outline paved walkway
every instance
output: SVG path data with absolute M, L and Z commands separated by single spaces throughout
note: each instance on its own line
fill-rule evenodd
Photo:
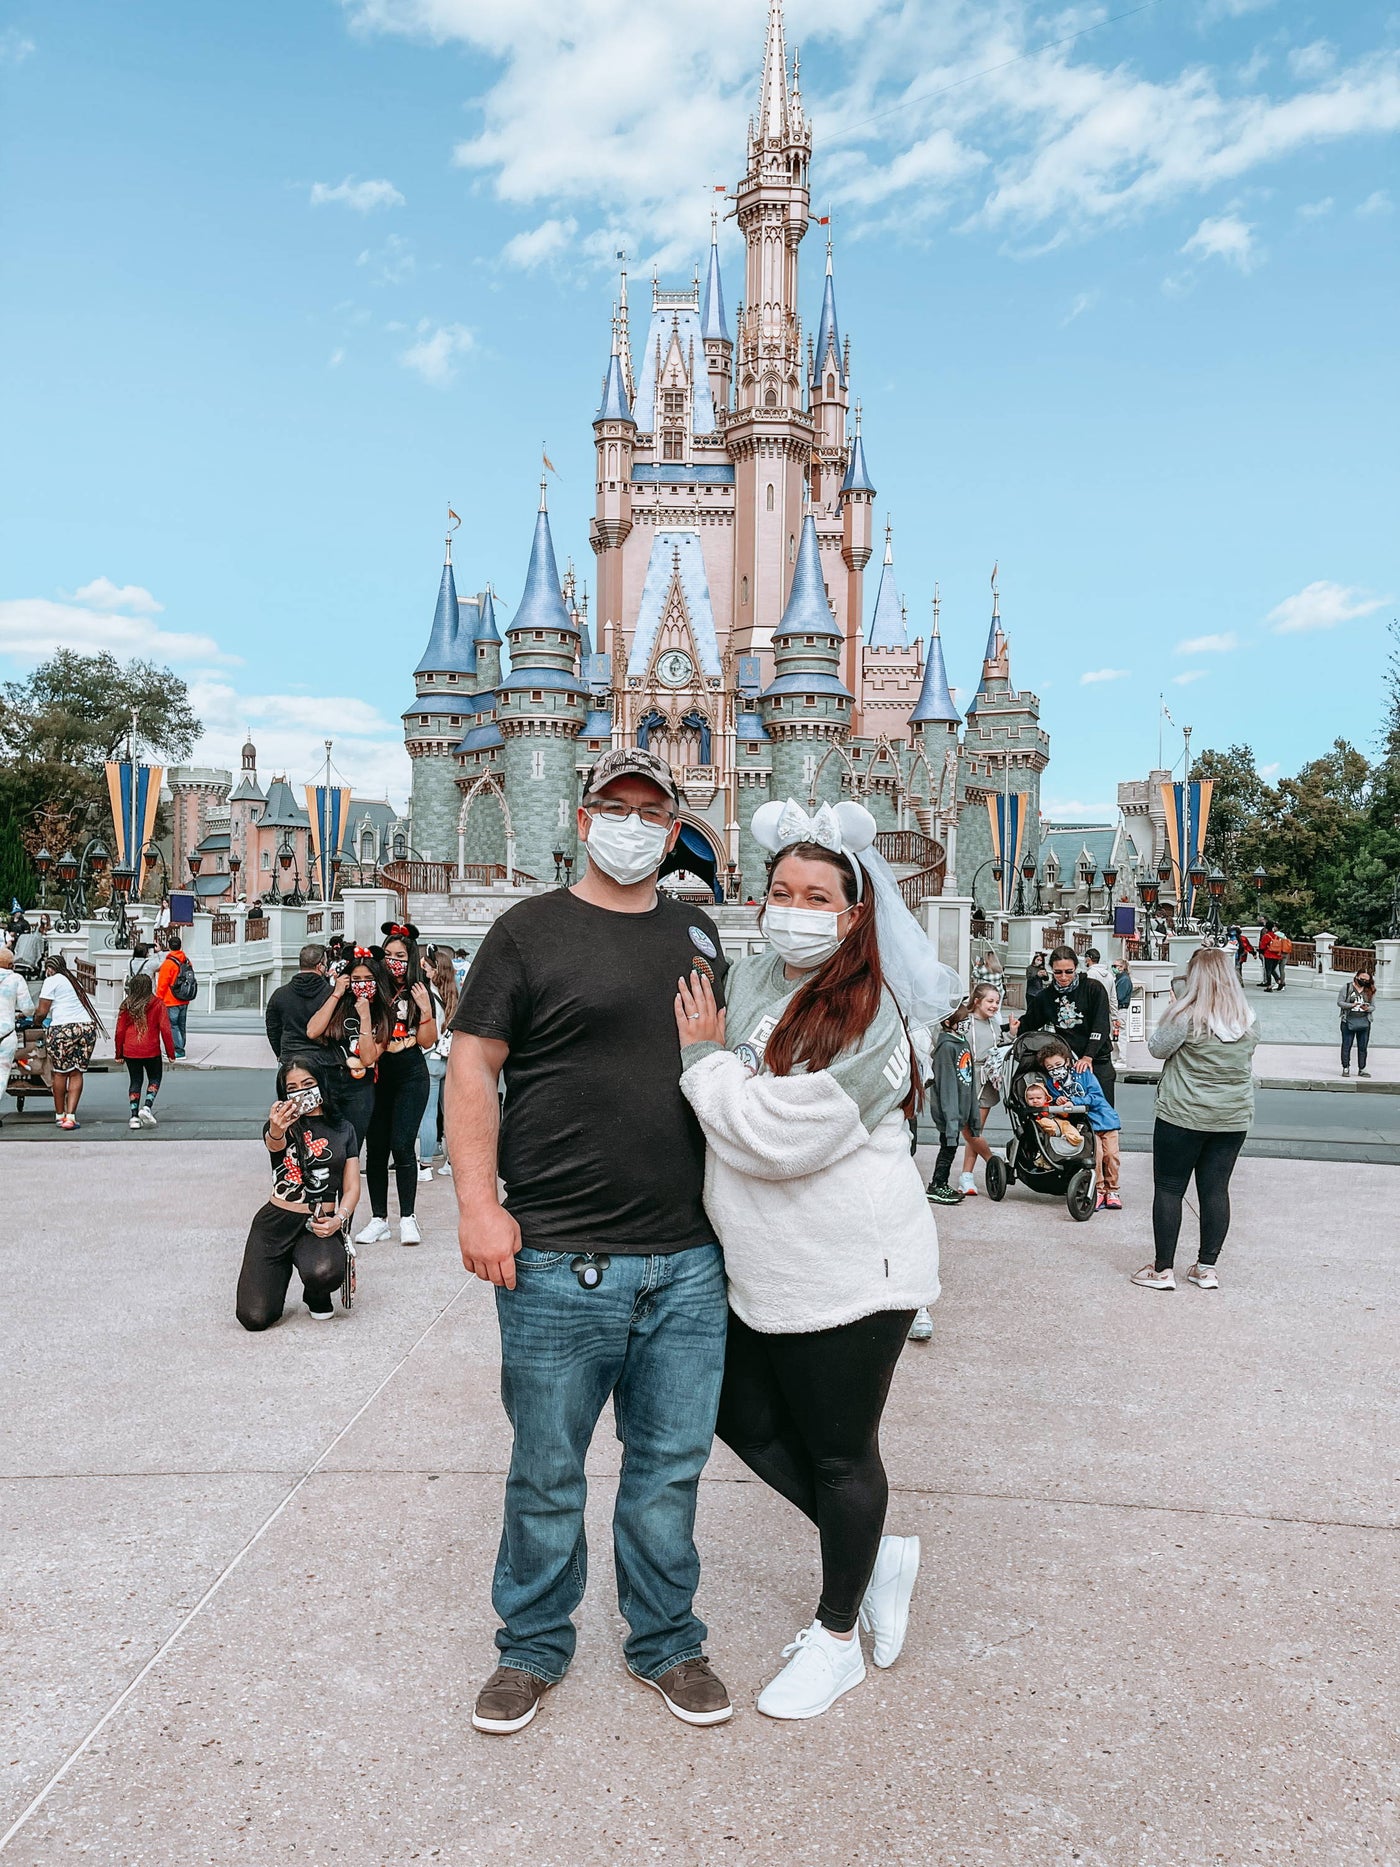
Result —
M 1126 1213 L 1081 1224 L 1022 1189 L 942 1214 L 945 1289 L 934 1347 L 905 1351 L 886 1422 L 892 1525 L 921 1534 L 926 1559 L 905 1656 L 810 1725 L 774 1726 L 752 1710 L 780 1646 L 810 1614 L 817 1570 L 810 1529 L 721 1450 L 701 1486 L 702 1611 L 740 1710 L 727 1728 L 688 1731 L 623 1673 L 606 1546 L 618 1447 L 605 1427 L 592 1454 L 593 1573 L 575 1669 L 519 1739 L 484 1740 L 466 1725 L 474 1690 L 492 1664 L 489 1582 L 508 1439 L 499 1406 L 492 1299 L 459 1269 L 447 1185 L 424 1189 L 425 1245 L 368 1248 L 356 1311 L 319 1326 L 297 1308 L 268 1336 L 244 1336 L 231 1311 L 245 1221 L 265 1192 L 266 1167 L 255 1142 L 150 1149 L 137 1179 L 108 1143 L 53 1151 L 20 1141 L 5 1151 L 0 1469 L 6 1543 L 0 1661 L 0 1835 L 32 1809 L 3 1856 L 18 1867 L 87 1859 L 111 1867 L 223 1867 L 665 1863 L 678 1867 L 1190 1867 L 1257 1862 L 1373 1867 L 1400 1859 L 1393 1735 L 1397 1276 L 1392 1170 L 1251 1160 L 1241 1163 L 1222 1292 L 1140 1293 L 1125 1278 L 1146 1257 L 1147 1159 L 1125 1160 Z

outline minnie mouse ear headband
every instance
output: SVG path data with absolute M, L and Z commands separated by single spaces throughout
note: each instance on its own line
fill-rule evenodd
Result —
M 405 922 L 396 922 L 391 920 L 382 924 L 381 931 L 386 940 L 397 939 L 416 942 L 419 936 L 419 930 L 413 924 Z
M 857 902 L 864 896 L 864 870 L 857 856 L 872 846 L 878 829 L 874 818 L 862 805 L 844 801 L 833 806 L 824 802 L 811 814 L 791 798 L 783 802 L 771 802 L 758 807 L 750 825 L 755 842 L 773 854 L 802 843 L 813 844 L 849 859 L 854 875 Z

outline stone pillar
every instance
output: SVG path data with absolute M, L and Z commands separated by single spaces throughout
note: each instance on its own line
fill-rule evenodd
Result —
M 1184 973 L 1191 956 L 1202 944 L 1201 937 L 1197 934 L 1176 933 L 1170 936 L 1168 943 L 1169 960 L 1173 973 L 1178 974 Z
M 1129 1007 L 1128 1032 L 1123 1047 L 1127 1069 L 1160 1071 L 1160 1064 L 1147 1049 L 1145 1040 L 1172 1002 L 1171 980 L 1180 968 L 1170 961 L 1137 961 L 1132 968 L 1135 993 L 1134 1004 Z M 1137 1034 L 1140 1019 L 1134 1014 L 1140 1002 L 1141 1038 Z
M 346 916 L 345 935 L 352 944 L 366 946 L 380 943 L 382 939 L 380 929 L 383 922 L 397 914 L 399 896 L 389 888 L 371 888 L 345 888 L 342 892 Z
M 1376 940 L 1376 991 L 1378 999 L 1400 999 L 1400 939 L 1387 938 Z
M 1332 950 L 1336 943 L 1336 936 L 1327 932 L 1315 934 L 1316 960 L 1315 971 L 1325 978 L 1330 974 L 1332 967 Z
M 917 912 L 940 960 L 954 969 L 965 984 L 970 975 L 971 965 L 970 950 L 971 938 L 972 898 L 945 894 L 922 901 Z

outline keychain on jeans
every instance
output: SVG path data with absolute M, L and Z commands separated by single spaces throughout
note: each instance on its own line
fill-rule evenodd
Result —
M 601 1284 L 604 1272 L 610 1265 L 610 1257 L 606 1254 L 587 1253 L 572 1257 L 570 1265 L 581 1287 L 586 1290 L 597 1289 Z

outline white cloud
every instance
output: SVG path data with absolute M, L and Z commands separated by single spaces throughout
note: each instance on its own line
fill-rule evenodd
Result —
M 24 62 L 36 49 L 36 43 L 15 28 L 9 28 L 0 33 L 0 64 L 18 65 Z
M 1393 203 L 1390 196 L 1386 190 L 1378 189 L 1369 194 L 1356 208 L 1357 215 L 1365 217 L 1388 214 L 1393 211 Z
M 1248 274 L 1259 262 L 1258 251 L 1254 243 L 1254 228 L 1233 214 L 1205 218 L 1179 251 L 1185 256 L 1198 258 L 1219 257 Z
M 1094 307 L 1100 295 L 1097 290 L 1082 292 L 1076 295 L 1067 313 L 1061 321 L 1061 328 L 1063 328 Z
M 1042 799 L 1041 805 L 1042 815 L 1053 821 L 1065 821 L 1085 823 L 1112 823 L 1117 821 L 1119 810 L 1118 802 L 1051 799 Z
M 130 615 L 41 598 L 0 599 L 0 653 L 31 664 L 63 648 L 87 655 L 107 651 L 121 659 L 152 658 L 186 664 L 200 660 L 231 661 L 237 658 L 224 655 L 215 641 L 204 635 L 165 630 L 145 615 Z
M 164 608 L 145 587 L 133 585 L 118 586 L 104 575 L 97 578 L 82 586 L 73 593 L 73 601 L 102 611 L 124 611 L 139 615 L 153 615 L 161 612 Z
M 1345 586 L 1332 581 L 1318 580 L 1281 602 L 1266 617 L 1266 624 L 1278 633 L 1295 633 L 1334 628 L 1340 624 L 1374 613 L 1389 601 L 1389 597 L 1374 597 L 1360 587 Z
M 337 185 L 315 182 L 310 189 L 309 202 L 313 207 L 331 204 L 342 204 L 359 213 L 366 214 L 379 208 L 405 205 L 405 198 L 395 186 L 385 179 L 373 179 L 357 182 L 350 176 Z
M 1267 781 L 1276 776 L 1281 769 L 1281 763 L 1274 762 L 1257 767 L 1259 776 Z
M 380 249 L 363 249 L 356 258 L 356 266 L 370 269 L 374 283 L 388 285 L 400 284 L 416 270 L 416 259 L 411 243 L 400 235 L 390 234 Z
M 344 347 L 337 347 L 328 356 L 326 368 L 335 369 L 341 367 L 348 353 Z
M 503 247 L 501 258 L 508 264 L 527 269 L 533 268 L 556 257 L 568 249 L 577 231 L 577 222 L 572 216 L 565 219 L 549 218 L 535 228 L 516 235 Z
M 428 319 L 418 325 L 417 341 L 400 354 L 399 361 L 405 367 L 415 371 L 430 387 L 447 387 L 456 377 L 455 359 L 473 349 L 475 340 L 472 333 L 460 323 L 433 327 Z
M 1329 196 L 1313 202 L 1303 203 L 1298 206 L 1297 212 L 1300 218 L 1306 220 L 1314 220 L 1330 216 L 1335 206 L 1334 198 Z
M 401 725 L 384 719 L 373 706 L 353 696 L 243 693 L 214 675 L 191 681 L 191 703 L 205 730 L 189 762 L 237 770 L 243 740 L 251 731 L 264 783 L 269 775 L 285 773 L 294 785 L 314 781 L 324 765 L 324 739 L 332 739 L 334 765 L 360 796 L 388 795 L 397 801 L 406 798 L 410 783 L 410 764 L 403 747 Z
M 1231 652 L 1241 646 L 1238 638 L 1232 631 L 1205 635 L 1184 640 L 1177 644 L 1174 652 L 1178 654 L 1199 654 Z
M 1337 55 L 1337 47 L 1328 41 L 1319 39 L 1307 45 L 1293 49 L 1288 56 L 1289 67 L 1294 76 L 1301 80 L 1310 80 L 1326 76 L 1335 66 Z
M 1188 670 L 1172 678 L 1173 684 L 1185 686 L 1207 677 L 1207 670 Z
M 1080 677 L 1080 685 L 1087 685 L 1118 681 L 1130 677 L 1130 671 L 1122 669 L 1104 668 L 1082 673 Z

